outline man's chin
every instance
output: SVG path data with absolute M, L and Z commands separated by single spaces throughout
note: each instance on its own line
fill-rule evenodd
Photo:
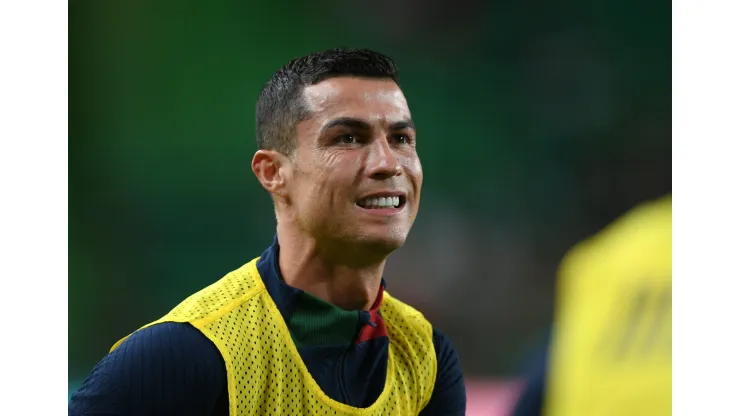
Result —
M 352 262 L 369 263 L 375 263 L 383 261 L 392 253 L 399 248 L 402 247 L 406 240 L 406 233 L 378 232 L 368 232 L 366 231 L 342 238 L 335 242 L 334 252 L 343 253 L 343 257 Z
M 405 244 L 407 235 L 406 233 L 395 232 L 387 232 L 385 233 L 368 233 L 362 236 L 358 241 L 361 245 L 366 246 L 368 250 L 382 252 L 387 252 L 388 255 L 401 247 Z

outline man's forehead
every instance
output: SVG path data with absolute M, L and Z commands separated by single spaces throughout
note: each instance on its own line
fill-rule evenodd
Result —
M 339 77 L 325 80 L 319 83 L 305 88 L 303 93 L 310 110 L 314 112 L 333 112 L 345 110 L 378 110 L 408 113 L 408 107 L 404 94 L 393 80 L 356 78 L 352 77 Z

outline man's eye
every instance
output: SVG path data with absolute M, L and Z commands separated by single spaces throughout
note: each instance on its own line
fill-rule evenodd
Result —
M 411 138 L 407 135 L 396 135 L 394 137 L 397 142 L 401 144 L 407 144 L 411 143 Z
M 343 135 L 338 138 L 338 142 L 344 144 L 354 144 L 358 142 L 358 140 L 356 136 L 350 134 L 347 134 Z

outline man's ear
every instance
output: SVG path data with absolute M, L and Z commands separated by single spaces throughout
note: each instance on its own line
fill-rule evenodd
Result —
M 258 150 L 254 156 L 251 164 L 252 170 L 260 183 L 268 192 L 278 197 L 284 197 L 287 195 L 286 188 L 287 180 L 291 173 L 291 165 L 288 157 L 278 152 L 270 150 Z

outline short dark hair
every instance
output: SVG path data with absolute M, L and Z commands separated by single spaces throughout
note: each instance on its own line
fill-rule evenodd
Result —
M 294 59 L 275 72 L 262 90 L 256 105 L 256 132 L 257 144 L 260 149 L 276 150 L 286 155 L 292 153 L 296 146 L 294 138 L 296 125 L 310 116 L 310 111 L 306 106 L 302 96 L 303 89 L 327 79 L 342 76 L 385 79 L 390 79 L 397 83 L 398 73 L 397 66 L 391 58 L 380 53 L 365 49 L 342 48 L 322 51 Z

